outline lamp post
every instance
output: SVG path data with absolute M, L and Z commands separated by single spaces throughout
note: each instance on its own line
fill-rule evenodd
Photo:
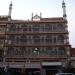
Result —
M 70 47 L 67 47 L 67 61 L 65 65 L 65 70 L 63 71 L 67 72 L 70 72 L 72 68 L 71 61 L 70 51 Z
M 4 44 L 4 42 L 0 47 L 1 50 L 2 48 L 3 52 L 3 63 L 5 63 L 5 59 L 6 53 L 6 48 Z
M 70 47 L 67 47 L 67 62 L 69 63 L 71 61 L 70 54 Z
M 3 52 L 3 58 L 4 70 L 4 75 L 7 75 L 7 72 L 8 68 L 6 62 L 6 53 L 7 55 L 6 49 L 6 45 L 5 45 L 7 42 L 6 38 L 4 41 Z
M 39 56 L 39 52 L 38 48 L 35 48 L 34 51 L 35 54 Z
M 7 42 L 7 40 L 4 40 L 4 44 L 3 49 L 4 49 L 3 58 L 3 63 L 5 63 L 6 55 L 7 54 L 6 49 L 6 45 L 5 45 Z
M 4 55 L 3 59 L 3 63 L 7 62 L 5 61 L 7 53 L 6 43 L 7 44 L 11 44 L 11 41 L 9 40 L 5 40 L 4 43 L 3 50 L 4 48 L 3 57 Z
M 3 50 L 4 50 L 3 54 L 3 58 L 4 70 L 5 75 L 9 75 L 9 65 L 10 64 L 6 63 L 6 59 L 7 51 L 6 44 L 11 44 L 11 41 L 6 39 L 7 40 L 4 40 Z
M 7 64 L 4 68 L 4 75 L 10 75 L 10 70 L 9 72 L 10 68 L 9 70 L 9 64 Z

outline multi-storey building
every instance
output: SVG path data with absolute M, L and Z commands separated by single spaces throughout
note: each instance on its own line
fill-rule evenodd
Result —
M 71 47 L 69 43 L 68 30 L 67 21 L 66 16 L 65 3 L 64 0 L 62 4 L 63 10 L 63 17 L 46 18 L 42 18 L 41 14 L 41 12 L 39 17 L 37 14 L 35 15 L 32 14 L 32 16 L 31 20 L 15 20 L 11 19 L 11 16 L 12 4 L 10 4 L 9 11 L 9 15 L 7 16 L 0 16 L 0 67 L 5 69 L 6 68 L 7 70 L 7 65 L 10 69 L 10 72 L 15 75 L 17 73 L 27 75 L 37 75 L 35 74 L 44 75 L 51 75 L 60 71 L 62 66 L 65 66 L 68 61 L 70 57 L 70 49 Z

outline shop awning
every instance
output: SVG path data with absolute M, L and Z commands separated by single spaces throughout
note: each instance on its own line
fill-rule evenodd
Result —
M 62 62 L 42 62 L 42 66 L 58 66 L 62 65 Z

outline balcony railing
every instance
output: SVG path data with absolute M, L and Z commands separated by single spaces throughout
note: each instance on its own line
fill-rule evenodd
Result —
M 6 55 L 6 58 L 47 58 L 45 57 L 49 58 L 53 58 L 53 57 L 57 58 L 58 56 L 58 58 L 63 57 L 67 57 L 67 55 L 66 54 L 60 55 L 54 55 L 42 54 L 37 55 L 39 54 L 34 55 L 36 54 L 26 54 L 22 55 L 18 54 L 19 55 L 15 54 L 17 55 L 11 54 L 12 55 L 8 54 L 10 55 Z
M 11 42 L 10 43 L 10 44 L 7 43 L 6 45 L 11 45 L 16 46 L 14 45 L 18 46 L 22 46 L 26 45 L 24 46 L 32 45 L 30 46 L 36 45 L 34 46 L 38 45 L 42 46 L 42 45 L 46 46 L 47 45 L 65 45 L 70 44 L 66 42 L 62 42 L 56 41 L 58 42 L 54 42 L 48 43 L 50 42 L 46 43 L 48 42 L 37 42 L 39 43 L 35 42 L 28 42 L 24 43 L 17 41 L 19 42 L 13 41 Z
M 20 30 L 22 31 L 8 31 L 5 33 L 10 34 L 25 34 L 34 33 L 32 34 L 37 33 L 68 33 L 68 30 L 58 30 L 46 31 L 41 31 L 43 30 L 37 31 L 24 31 Z
M 26 56 L 14 56 L 10 57 L 12 56 L 7 56 L 6 59 L 7 62 L 23 62 L 28 61 L 26 62 L 35 61 L 48 60 L 57 60 L 61 59 L 59 60 L 66 59 L 68 57 L 65 55 L 61 56 L 39 56 L 35 57 L 31 56 L 30 57 Z

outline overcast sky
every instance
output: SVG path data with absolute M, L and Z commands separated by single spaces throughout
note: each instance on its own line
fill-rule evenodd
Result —
M 62 0 L 0 0 L 0 15 L 8 15 L 9 8 L 8 10 L 10 2 L 12 1 L 13 5 L 12 14 L 12 18 L 15 19 L 24 19 L 22 20 L 26 19 L 24 20 L 29 19 L 31 18 L 31 13 L 33 12 L 35 16 L 36 12 L 38 14 L 40 14 L 40 11 L 42 13 L 42 17 L 62 17 L 62 13 L 63 15 L 62 10 Z M 75 47 L 75 0 L 65 0 L 66 4 L 66 8 L 67 14 L 68 24 L 69 36 L 70 44 L 73 46 L 71 47 Z

